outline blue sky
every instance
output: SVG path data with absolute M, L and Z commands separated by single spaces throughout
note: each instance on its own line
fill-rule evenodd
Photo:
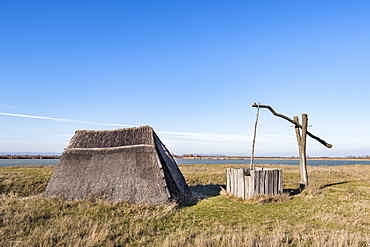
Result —
M 331 150 L 312 140 L 308 140 L 307 152 L 308 156 L 341 156 L 370 154 L 370 116 L 368 108 L 370 104 L 370 1 L 362 1 L 18 1 L 0 1 L 0 152 L 18 152 L 61 153 L 77 129 L 111 129 L 145 125 L 152 126 L 169 149 L 175 154 L 192 153 L 205 154 L 250 155 L 256 109 L 251 107 L 254 102 L 271 105 L 276 111 L 291 117 L 307 112 L 309 119 L 310 131 L 333 145 Z M 298 156 L 294 130 L 288 122 L 274 116 L 266 109 L 261 109 L 256 144 L 256 156 Z

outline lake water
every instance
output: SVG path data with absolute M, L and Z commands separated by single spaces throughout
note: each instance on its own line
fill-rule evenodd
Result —
M 59 160 L 60 159 L 0 159 L 0 167 L 26 166 L 42 166 L 57 165 Z M 250 163 L 250 159 L 240 159 L 236 160 L 228 159 L 175 159 L 177 163 L 181 165 L 198 164 L 240 164 L 240 165 L 244 164 L 249 165 Z M 366 165 L 370 165 L 370 161 L 354 160 L 356 161 L 348 160 L 307 160 L 307 165 L 312 166 L 330 166 L 353 165 L 357 164 Z M 299 165 L 299 160 L 281 159 L 255 159 L 253 163 L 257 165 L 262 164 L 291 165 Z
M 57 165 L 57 164 L 59 161 L 59 159 L 0 159 L 0 167 L 4 167 L 23 166 L 44 166 Z
M 237 160 L 229 159 L 218 159 L 220 160 L 212 159 L 175 159 L 178 164 L 245 164 L 250 165 L 250 159 L 235 159 Z M 354 160 L 356 161 L 348 160 L 307 160 L 307 166 L 331 166 L 354 165 L 359 164 L 366 165 L 370 165 L 370 161 Z M 254 159 L 254 164 L 259 165 L 265 164 L 286 165 L 299 165 L 299 160 L 285 159 Z

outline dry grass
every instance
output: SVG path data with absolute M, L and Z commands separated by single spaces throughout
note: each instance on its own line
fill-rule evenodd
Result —
M 114 204 L 103 201 L 72 201 L 67 202 L 57 198 L 49 199 L 39 196 L 33 196 L 21 199 L 12 193 L 1 197 L 1 206 L 2 218 L 0 224 L 0 235 L 4 236 L 0 241 L 0 245 L 5 246 L 19 244 L 22 246 L 53 246 L 57 245 L 78 246 L 111 246 L 136 243 L 140 245 L 147 244 L 148 240 L 153 238 L 158 232 L 155 228 L 160 229 L 161 224 L 166 223 L 170 217 L 174 214 L 174 205 L 170 205 L 159 207 L 153 207 L 146 205 L 137 205 L 133 206 L 125 203 L 116 203 Z
M 0 168 L 0 246 L 370 246 L 370 178 L 370 166 L 320 167 L 308 167 L 310 187 L 302 193 L 292 196 L 286 194 L 275 196 L 259 196 L 246 202 L 220 194 L 225 183 L 225 168 L 234 165 L 198 165 L 180 167 L 191 188 L 198 193 L 206 194 L 208 198 L 190 206 L 180 208 L 175 205 L 156 206 L 142 205 L 130 205 L 124 202 L 118 203 L 110 203 L 98 200 L 72 201 L 64 201 L 57 198 L 45 198 L 42 194 L 53 169 L 52 167 L 12 168 Z M 297 188 L 299 180 L 298 166 L 272 166 L 283 169 L 284 188 L 287 193 Z

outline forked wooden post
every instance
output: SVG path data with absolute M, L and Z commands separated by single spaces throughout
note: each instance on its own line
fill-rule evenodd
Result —
M 299 128 L 296 124 L 295 127 L 296 134 L 297 140 L 299 153 L 300 171 L 300 190 L 301 190 L 305 189 L 308 185 L 308 177 L 306 159 L 306 141 L 307 133 L 308 119 L 307 114 L 302 114 L 302 127 L 301 134 Z M 299 120 L 298 116 L 294 116 L 294 121 L 299 124 Z

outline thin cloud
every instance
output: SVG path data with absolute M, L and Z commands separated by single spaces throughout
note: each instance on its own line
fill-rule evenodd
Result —
M 2 141 L 1 139 L 0 144 L 20 144 L 33 145 L 37 144 L 38 145 L 58 145 L 65 146 L 66 143 L 64 142 L 52 142 L 38 141 L 34 141 L 16 140 L 12 140 Z
M 113 126 L 122 127 L 131 127 L 133 126 L 120 124 L 108 123 L 102 123 L 87 121 L 76 120 L 59 118 L 48 117 L 29 115 L 18 114 L 8 113 L 0 113 L 0 115 L 16 117 L 28 118 L 37 119 L 51 120 L 55 121 L 66 122 L 85 123 L 99 125 Z
M 228 142 L 247 142 L 251 137 L 246 135 L 224 134 L 212 134 L 200 133 L 178 132 L 156 131 L 157 133 L 162 135 L 173 141 L 176 141 L 176 139 L 184 140 L 184 139 L 196 141 L 207 141 Z M 69 119 L 49 117 L 30 115 L 21 114 L 5 113 L 0 113 L 0 115 L 7 116 L 25 118 L 39 119 L 63 122 L 80 123 L 86 123 L 90 124 L 110 126 L 123 127 L 134 127 L 129 125 L 110 123 L 103 123 L 87 121 Z M 67 135 L 62 135 L 65 136 Z

